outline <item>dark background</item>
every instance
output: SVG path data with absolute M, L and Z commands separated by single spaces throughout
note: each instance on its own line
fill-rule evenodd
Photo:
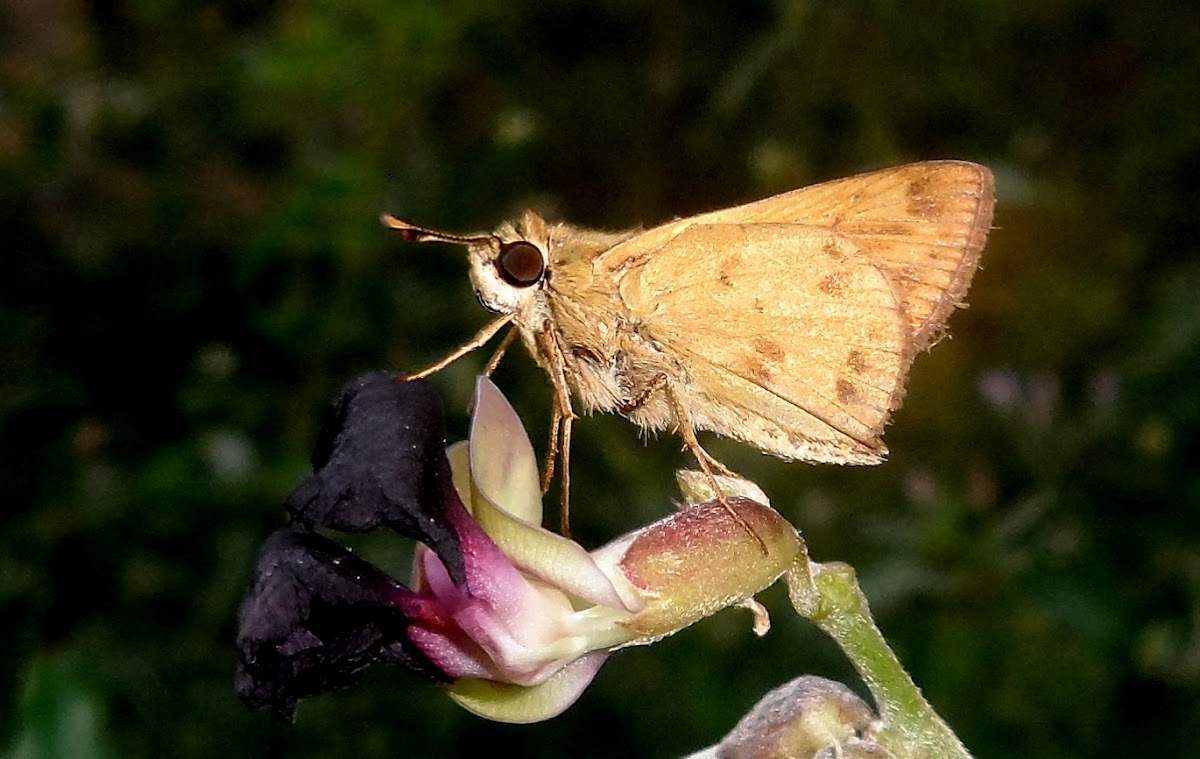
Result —
M 484 745 L 526 756 L 675 757 L 717 740 L 764 691 L 804 671 L 856 682 L 836 650 L 770 591 L 775 629 L 756 640 L 745 614 L 729 610 L 654 647 L 619 653 L 570 712 L 541 726 L 493 725 L 462 712 L 434 688 L 397 669 L 374 672 L 358 687 L 304 703 L 292 728 L 245 709 L 232 693 L 234 615 L 258 542 L 283 521 L 280 502 L 304 473 L 323 405 L 343 381 L 366 369 L 421 367 L 471 335 L 488 318 L 472 297 L 461 252 L 401 244 L 377 222 L 381 210 L 450 230 L 479 231 L 529 205 L 580 224 L 623 228 L 707 210 L 850 173 L 925 158 L 964 158 L 989 164 L 998 175 L 996 223 L 966 310 L 951 319 L 952 337 L 916 363 L 906 404 L 888 435 L 891 461 L 872 470 L 791 465 L 715 440 L 710 450 L 760 483 L 805 533 L 815 559 L 848 561 L 858 569 L 882 628 L 934 705 L 980 758 L 1186 753 L 1200 734 L 1200 475 L 1194 446 L 1200 436 L 1200 187 L 1200 8 L 1123 2 L 971 3 L 748 2 L 272 2 L 5 0 L 0 6 L 0 446 L 0 743 L 21 757 L 462 756 Z M 688 463 L 671 436 L 644 442 L 623 419 L 598 416 L 576 425 L 573 507 L 576 535 L 593 546 L 671 509 L 673 468 Z M 542 446 L 550 387 L 529 358 L 515 351 L 496 375 Z M 439 375 L 454 438 L 462 437 L 477 354 Z M 365 547 L 404 566 L 398 540 Z

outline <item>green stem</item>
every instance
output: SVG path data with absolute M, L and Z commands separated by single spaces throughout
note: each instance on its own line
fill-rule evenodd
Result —
M 971 759 L 970 754 L 952 731 L 927 702 L 884 639 L 872 618 L 866 599 L 858 585 L 853 567 L 840 563 L 816 564 L 801 556 L 787 577 L 790 598 L 797 611 L 831 636 L 849 658 L 872 693 L 882 723 L 875 735 L 877 742 L 900 759 Z

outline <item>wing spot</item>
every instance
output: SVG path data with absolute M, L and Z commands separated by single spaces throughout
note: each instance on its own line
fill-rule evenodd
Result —
M 836 239 L 830 238 L 825 241 L 822 247 L 822 252 L 835 261 L 840 262 L 846 260 L 846 255 L 837 244 Z
M 743 364 L 743 370 L 744 376 L 759 384 L 764 385 L 770 383 L 772 379 L 772 375 L 770 371 L 763 361 L 761 357 L 756 354 L 751 354 L 745 357 Z
M 866 371 L 867 367 L 866 359 L 862 351 L 853 348 L 848 354 L 846 366 L 854 373 L 860 375 Z
M 845 278 L 841 272 L 833 272 L 822 279 L 818 284 L 818 289 L 825 294 L 832 296 L 838 296 L 842 294 L 845 288 Z
M 725 258 L 719 266 L 717 278 L 721 285 L 731 288 L 735 285 L 732 280 L 733 276 L 738 275 L 743 266 L 743 260 L 741 256 L 735 253 Z
M 771 362 L 778 362 L 784 359 L 786 354 L 783 348 L 776 342 L 767 338 L 759 337 L 752 340 L 752 345 L 755 351 L 761 356 Z
M 845 379 L 838 379 L 835 385 L 838 401 L 844 405 L 849 405 L 860 400 L 858 391 L 854 384 Z
M 928 177 L 920 177 L 910 182 L 906 188 L 907 204 L 907 210 L 910 215 L 920 218 L 927 219 L 935 218 L 941 214 L 942 210 L 939 198 L 932 191 L 931 182 Z

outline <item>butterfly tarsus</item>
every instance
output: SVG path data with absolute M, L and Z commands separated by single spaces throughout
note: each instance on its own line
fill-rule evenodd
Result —
M 728 501 L 726 491 L 717 480 L 716 475 L 743 479 L 707 452 L 698 441 L 690 414 L 668 381 L 666 385 L 667 396 L 675 412 L 678 424 L 677 432 L 681 437 L 685 447 L 696 459 L 701 470 L 706 476 L 720 504 L 737 524 L 754 538 L 765 556 L 770 551 L 763 539 L 737 512 Z

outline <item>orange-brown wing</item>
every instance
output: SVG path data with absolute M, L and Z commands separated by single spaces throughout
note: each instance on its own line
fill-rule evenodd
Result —
M 697 225 L 713 227 L 726 224 L 801 224 L 827 228 L 852 241 L 861 254 L 889 274 L 905 312 L 913 348 L 923 351 L 937 340 L 950 313 L 962 303 L 978 263 L 991 223 L 994 204 L 994 181 L 988 168 L 963 161 L 934 161 L 909 164 L 814 185 L 743 205 L 663 224 L 612 248 L 594 263 L 614 273 L 638 267 L 667 247 L 668 257 L 679 256 L 674 240 L 686 228 Z
M 739 439 L 784 458 L 843 463 L 877 463 L 887 451 L 880 438 L 889 413 L 899 400 L 912 353 L 907 320 L 890 277 L 858 252 L 853 243 L 829 229 L 792 224 L 724 224 L 690 226 L 622 276 L 619 293 L 641 333 L 682 368 L 672 388 L 689 410 L 695 427 Z

